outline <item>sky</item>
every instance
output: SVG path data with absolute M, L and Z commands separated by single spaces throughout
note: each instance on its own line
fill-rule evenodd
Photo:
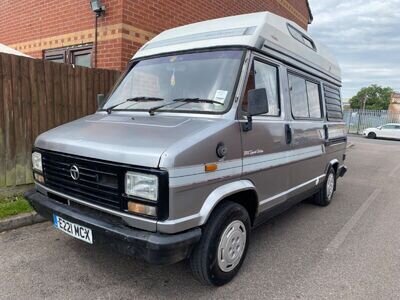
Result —
M 400 92 L 400 0 L 309 0 L 314 17 L 313 23 L 309 26 L 309 31 L 312 37 L 329 48 L 337 58 L 342 70 L 342 78 L 343 82 L 342 95 L 344 99 L 350 98 L 356 94 L 360 88 L 373 84 L 391 87 L 395 90 Z

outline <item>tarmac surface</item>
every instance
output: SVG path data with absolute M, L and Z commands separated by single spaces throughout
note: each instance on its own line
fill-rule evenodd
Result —
M 140 260 L 125 256 L 106 246 L 92 246 L 75 239 L 55 229 L 48 222 L 0 233 L 0 299 L 140 299 L 163 298 L 208 299 L 212 298 L 245 299 L 400 299 L 400 141 L 369 140 L 356 137 L 349 137 L 354 146 L 348 150 L 346 163 L 349 169 L 344 179 L 339 179 L 336 193 L 332 204 L 324 209 L 307 203 L 301 203 L 253 231 L 250 248 L 245 262 L 240 272 L 233 282 L 221 288 L 203 286 L 193 279 L 187 261 L 170 266 L 151 266 Z

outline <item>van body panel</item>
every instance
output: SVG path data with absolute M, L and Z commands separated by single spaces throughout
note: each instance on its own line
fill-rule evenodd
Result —
M 207 221 L 211 214 L 214 208 L 222 201 L 226 198 L 234 194 L 249 190 L 255 191 L 255 187 L 251 181 L 247 180 L 228 180 L 228 183 L 214 185 L 217 186 L 209 195 L 205 195 L 206 199 L 201 207 L 199 211 L 194 214 L 177 219 L 172 219 L 157 223 L 158 231 L 166 233 L 171 233 L 184 231 L 194 227 L 204 225 Z
M 293 135 L 291 147 L 294 150 L 305 149 L 303 150 L 311 149 L 311 151 L 308 158 L 296 162 L 291 165 L 291 187 L 297 186 L 312 179 L 322 175 L 326 165 L 324 140 L 323 135 L 323 121 L 301 121 L 293 120 L 290 124 Z M 301 189 L 297 192 L 301 193 Z
M 218 187 L 227 183 L 240 179 L 242 172 L 242 156 L 241 149 L 240 130 L 238 122 L 232 121 L 214 121 L 214 126 L 194 134 L 186 139 L 180 139 L 180 141 L 166 149 L 161 158 L 160 167 L 167 170 L 169 174 L 170 196 L 174 201 L 170 202 L 169 219 L 175 219 L 198 213 L 209 195 Z M 226 156 L 222 158 L 217 157 L 217 150 L 218 146 L 226 148 Z M 216 164 L 217 170 L 208 172 L 205 169 L 205 164 Z M 190 201 L 190 205 L 186 204 Z
M 288 175 L 290 170 L 290 165 L 287 163 L 291 156 L 290 145 L 286 144 L 285 137 L 285 122 L 278 122 L 263 120 L 261 116 L 253 119 L 253 127 L 251 131 L 247 132 L 242 132 L 243 162 L 243 179 L 247 179 L 253 182 L 256 187 L 258 196 L 260 200 L 266 199 L 283 192 L 289 189 L 290 180 Z
M 182 117 L 178 115 L 168 117 L 159 115 L 150 118 L 144 115 L 128 114 L 119 114 L 115 113 L 111 115 L 99 112 L 52 129 L 38 136 L 35 143 L 35 147 L 58 152 L 99 159 L 107 161 L 154 168 L 158 167 L 162 153 L 176 143 L 183 144 L 188 141 L 199 132 L 214 132 L 213 126 L 221 127 L 222 120 L 215 119 Z

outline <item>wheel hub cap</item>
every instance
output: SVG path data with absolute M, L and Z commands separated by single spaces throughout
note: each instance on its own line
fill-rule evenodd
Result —
M 334 190 L 334 184 L 335 180 L 334 178 L 334 174 L 330 173 L 327 180 L 326 187 L 327 197 L 329 201 L 331 200 Z
M 221 270 L 225 272 L 228 272 L 234 269 L 239 263 L 242 257 L 246 244 L 246 228 L 242 221 L 236 220 L 229 224 L 223 233 L 221 237 L 220 242 L 218 248 L 218 264 Z

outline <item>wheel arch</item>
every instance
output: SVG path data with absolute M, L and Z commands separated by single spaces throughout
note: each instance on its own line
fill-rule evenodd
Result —
M 339 166 L 339 161 L 338 159 L 334 159 L 330 161 L 327 166 L 325 172 L 326 175 L 331 167 L 332 168 L 335 170 L 336 174 L 338 174 Z
M 258 211 L 259 202 L 255 186 L 251 181 L 247 180 L 240 180 L 220 186 L 210 193 L 203 205 L 200 211 L 201 218 L 200 225 L 202 225 L 206 223 L 210 216 L 217 206 L 226 201 L 231 201 L 240 204 L 245 207 L 249 214 L 251 219 L 252 225 L 254 221 Z

